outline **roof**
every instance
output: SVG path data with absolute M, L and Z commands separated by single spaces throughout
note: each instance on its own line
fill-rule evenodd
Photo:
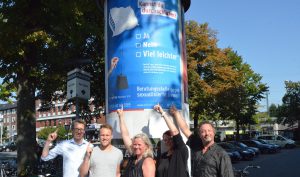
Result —
M 0 104 L 0 110 L 2 111 L 12 109 L 17 108 L 17 102 L 13 102 L 13 104 Z

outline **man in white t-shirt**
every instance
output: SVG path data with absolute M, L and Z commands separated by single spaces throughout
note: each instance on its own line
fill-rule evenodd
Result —
M 83 177 L 89 175 L 89 177 L 119 177 L 121 176 L 120 169 L 120 165 L 123 159 L 123 156 L 122 151 L 115 147 L 111 144 L 112 136 L 113 131 L 111 126 L 107 124 L 105 124 L 100 126 L 100 145 L 93 148 L 89 147 L 90 146 L 87 147 L 85 156 L 83 161 L 80 167 L 80 176 Z

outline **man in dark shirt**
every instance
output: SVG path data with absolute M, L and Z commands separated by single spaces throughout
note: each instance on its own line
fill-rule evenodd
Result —
M 174 116 L 176 121 L 183 133 L 188 139 L 187 143 L 190 147 L 192 151 L 192 176 L 195 177 L 234 177 L 234 175 L 230 158 L 224 149 L 223 149 L 214 142 L 215 130 L 212 124 L 208 122 L 203 122 L 199 125 L 198 134 L 200 135 L 193 135 L 188 126 L 180 114 L 174 106 L 170 110 Z

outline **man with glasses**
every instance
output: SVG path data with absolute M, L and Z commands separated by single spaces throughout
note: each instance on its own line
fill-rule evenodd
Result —
M 63 177 L 78 177 L 79 175 L 79 168 L 83 160 L 86 150 L 89 145 L 89 144 L 85 139 L 84 141 L 85 127 L 85 122 L 82 120 L 76 119 L 78 120 L 73 121 L 72 124 L 72 134 L 73 138 L 72 139 L 63 141 L 57 144 L 54 148 L 49 151 L 50 145 L 57 137 L 57 130 L 54 132 L 48 135 L 47 141 L 45 143 L 42 154 L 41 158 L 43 161 L 47 161 L 53 159 L 59 155 L 63 156 Z

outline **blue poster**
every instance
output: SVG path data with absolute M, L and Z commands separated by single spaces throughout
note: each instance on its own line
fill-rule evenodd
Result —
M 164 108 L 169 108 L 172 104 L 181 110 L 182 96 L 182 55 L 181 38 L 183 22 L 181 15 L 183 10 L 178 0 L 108 0 L 106 6 L 106 73 L 107 77 L 106 84 L 106 94 L 108 113 L 114 111 L 122 106 L 127 110 L 152 109 L 155 104 L 159 103 Z

